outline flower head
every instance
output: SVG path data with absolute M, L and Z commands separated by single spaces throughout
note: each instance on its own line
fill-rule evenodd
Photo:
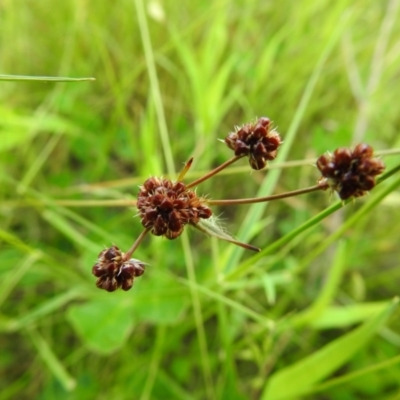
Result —
M 124 261 L 124 255 L 118 247 L 115 245 L 100 252 L 97 263 L 93 266 L 92 273 L 97 277 L 96 286 L 109 292 L 112 292 L 120 288 L 126 291 L 132 287 L 135 277 L 141 276 L 144 272 L 146 264 L 136 259 L 131 259 Z
M 249 157 L 249 162 L 251 167 L 256 170 L 260 170 L 266 166 L 268 161 L 276 158 L 277 150 L 281 143 L 281 139 L 279 133 L 272 129 L 271 122 L 267 117 L 261 117 L 255 122 L 246 124 L 232 132 L 225 138 L 225 142 L 229 148 L 233 150 L 236 156 L 245 155 Z
M 137 202 L 137 205 L 142 224 L 145 228 L 150 229 L 151 233 L 157 236 L 164 236 L 170 239 L 175 239 L 182 233 L 185 225 L 188 224 L 196 225 L 200 219 L 207 219 L 211 217 L 212 211 L 207 205 L 204 199 L 198 197 L 194 191 L 187 189 L 184 183 L 180 181 L 174 182 L 167 179 L 161 179 L 154 177 L 147 179 L 140 189 Z
M 327 153 L 319 157 L 316 164 L 322 175 L 319 182 L 325 183 L 333 190 L 337 191 L 341 199 L 345 200 L 353 196 L 358 197 L 363 196 L 375 186 L 375 177 L 383 172 L 385 168 L 384 162 L 377 158 L 373 158 L 373 148 L 366 144 L 359 144 L 352 150 L 345 148 L 336 149 L 333 154 Z

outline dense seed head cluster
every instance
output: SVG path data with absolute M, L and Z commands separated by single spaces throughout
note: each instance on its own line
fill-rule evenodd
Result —
M 145 228 L 150 229 L 151 233 L 157 236 L 164 236 L 170 239 L 175 239 L 182 233 L 185 225 L 190 224 L 196 225 L 200 219 L 207 219 L 211 217 L 212 213 L 211 209 L 207 206 L 204 199 L 197 197 L 194 191 L 188 190 L 182 181 L 172 182 L 167 179 L 161 179 L 154 177 L 147 180 L 140 189 L 137 202 L 137 205 L 142 224 Z
M 96 286 L 109 292 L 112 292 L 119 288 L 121 288 L 126 291 L 132 287 L 135 277 L 141 276 L 144 272 L 145 268 L 145 264 L 136 259 L 131 259 L 127 261 L 124 261 L 124 255 L 117 246 L 113 246 L 104 250 L 99 254 L 97 263 L 92 267 L 92 273 L 97 277 Z
M 233 150 L 236 156 L 245 155 L 249 157 L 249 162 L 251 167 L 256 170 L 260 170 L 266 166 L 268 161 L 276 158 L 277 150 L 281 143 L 281 139 L 278 133 L 274 130 L 272 130 L 271 121 L 265 117 L 261 117 L 256 122 L 246 124 L 232 132 L 225 138 L 225 142 L 229 148 Z
M 326 182 L 333 190 L 337 191 L 341 199 L 345 200 L 353 196 L 358 197 L 362 196 L 375 186 L 375 177 L 383 172 L 385 168 L 384 162 L 377 158 L 373 158 L 373 148 L 366 144 L 359 144 L 352 150 L 345 148 L 336 149 L 333 154 L 327 153 L 318 158 L 317 162 L 317 166 L 322 174 L 320 182 Z

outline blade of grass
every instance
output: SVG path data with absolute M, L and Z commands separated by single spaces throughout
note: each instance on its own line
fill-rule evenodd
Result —
M 245 306 L 240 303 L 233 300 L 228 297 L 218 293 L 214 290 L 212 290 L 204 286 L 198 284 L 194 282 L 183 280 L 185 279 L 179 279 L 179 281 L 186 285 L 190 287 L 197 292 L 202 293 L 232 308 L 236 310 L 257 322 L 264 327 L 269 330 L 273 330 L 275 326 L 275 322 L 272 320 L 265 317 Z
M 317 393 L 326 391 L 331 389 L 336 386 L 350 383 L 353 380 L 362 377 L 366 378 L 366 375 L 380 371 L 388 369 L 393 366 L 400 363 L 400 355 L 399 355 L 383 361 L 348 374 L 344 376 L 340 377 L 334 378 L 328 381 L 313 388 L 312 393 Z
M 294 399 L 306 393 L 312 392 L 315 385 L 352 358 L 355 353 L 363 347 L 367 345 L 368 341 L 376 334 L 396 308 L 399 300 L 396 298 L 388 305 L 384 311 L 354 330 L 331 342 L 316 352 L 296 363 L 279 371 L 272 375 L 265 387 L 261 400 L 273 400 Z
M 21 263 L 13 268 L 4 278 L 3 276 L 0 285 L 0 307 L 16 286 L 20 280 L 36 261 L 40 259 L 43 255 L 38 251 L 29 254 Z
M 38 353 L 50 371 L 54 376 L 58 380 L 65 390 L 69 392 L 73 391 L 76 387 L 76 382 L 74 378 L 70 375 L 61 362 L 55 354 L 47 341 L 36 331 L 30 328 L 27 332 L 33 343 Z
M 142 392 L 139 400 L 147 400 L 152 398 L 151 395 L 158 372 L 160 368 L 160 364 L 162 357 L 162 350 L 163 346 L 166 336 L 166 330 L 165 326 L 158 326 L 157 331 L 156 338 L 150 362 L 149 367 L 147 373 L 147 378 Z
M 336 211 L 354 201 L 353 198 L 345 201 L 337 201 L 337 202 L 310 219 L 298 227 L 292 230 L 287 234 L 275 241 L 255 255 L 251 257 L 239 265 L 236 269 L 225 276 L 225 280 L 232 281 L 248 273 L 257 266 L 256 262 L 266 256 L 274 253 L 279 250 L 282 246 L 286 245 L 298 238 L 299 235 L 311 228 Z M 382 182 L 400 171 L 400 164 L 380 176 L 378 183 Z M 397 180 L 390 185 L 390 189 L 386 189 L 384 197 L 399 185 L 398 180 Z M 321 245 L 321 247 L 325 245 L 325 240 Z M 307 262 L 311 262 L 310 261 L 307 257 Z M 307 263 L 305 261 L 302 265 Z
M 96 243 L 89 239 L 82 233 L 71 224 L 67 219 L 63 217 L 58 213 L 54 211 L 50 210 L 44 210 L 41 214 L 44 219 L 51 225 L 71 240 L 71 242 L 81 247 L 83 247 L 95 253 L 98 251 L 98 246 Z
M 91 81 L 95 81 L 96 79 L 92 77 L 77 78 L 63 77 L 36 76 L 11 75 L 6 75 L 2 74 L 1 76 L 0 74 L 0 81 L 19 81 L 42 82 L 74 82 Z
M 319 78 L 323 72 L 323 68 L 328 57 L 350 21 L 350 14 L 341 17 L 341 18 L 322 52 L 308 81 L 299 104 L 287 133 L 284 138 L 285 142 L 276 159 L 277 162 L 283 162 L 286 158 L 294 141 L 302 119 L 307 107 L 309 104 L 314 90 Z M 267 206 L 267 204 L 258 204 L 251 207 L 244 220 L 237 236 L 242 241 L 247 242 L 251 239 L 253 232 L 253 225 L 260 219 L 262 214 Z M 281 170 L 271 170 L 263 182 L 256 196 L 261 197 L 271 194 L 280 176 Z M 225 264 L 225 270 L 228 272 L 237 264 L 243 252 L 240 248 L 232 248 Z
M 326 308 L 323 313 L 311 322 L 311 326 L 316 329 L 336 329 L 350 326 L 364 321 L 374 314 L 381 313 L 386 306 L 386 302 L 374 302 L 372 303 L 368 303 L 354 304 L 342 306 L 331 306 Z
M 296 269 L 296 271 L 300 271 L 307 267 L 311 262 L 314 259 L 325 250 L 335 241 L 353 226 L 363 219 L 368 214 L 376 208 L 383 200 L 387 196 L 400 186 L 400 174 L 395 180 L 380 190 L 374 192 L 368 202 L 367 202 L 356 212 L 343 223 L 336 231 L 326 238 L 325 238 L 323 242 L 308 254 L 301 262 Z
M 291 324 L 296 327 L 311 323 L 321 315 L 332 301 L 342 278 L 346 264 L 346 251 L 347 249 L 346 242 L 340 241 L 336 250 L 335 258 L 325 280 L 324 284 L 319 294 L 311 306 L 305 310 L 295 315 L 292 319 Z
M 172 151 L 170 141 L 164 110 L 162 97 L 158 79 L 156 67 L 154 58 L 154 54 L 147 22 L 146 15 L 144 9 L 143 0 L 134 0 L 143 48 L 145 53 L 147 70 L 149 75 L 151 91 L 156 111 L 160 134 L 167 170 L 170 175 L 174 174 L 175 170 Z
M 18 317 L 10 319 L 3 319 L 0 324 L 0 331 L 13 332 L 20 329 L 29 327 L 34 323 L 54 312 L 59 311 L 73 300 L 80 299 L 84 297 L 81 291 L 74 289 L 71 290 L 49 299 L 40 304 L 33 309 Z
M 197 290 L 195 290 L 196 278 L 192 253 L 188 237 L 187 232 L 182 233 L 182 244 L 184 252 L 188 279 L 190 283 L 190 291 L 196 326 L 197 333 L 199 344 L 203 370 L 204 379 L 206 387 L 207 398 L 214 399 L 215 397 L 212 378 L 211 367 L 208 350 L 208 348 L 201 305 L 201 301 Z

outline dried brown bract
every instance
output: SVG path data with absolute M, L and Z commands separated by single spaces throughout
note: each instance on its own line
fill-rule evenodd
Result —
M 115 245 L 100 252 L 97 263 L 92 267 L 92 273 L 97 277 L 96 286 L 109 292 L 112 292 L 120 288 L 124 290 L 128 290 L 132 287 L 135 277 L 139 277 L 144 273 L 145 267 L 144 263 L 136 259 L 131 259 L 124 262 L 124 255 L 118 247 Z
M 276 158 L 277 150 L 281 143 L 281 139 L 279 133 L 272 129 L 271 122 L 268 117 L 262 117 L 253 123 L 248 123 L 237 129 L 225 138 L 225 142 L 229 148 L 233 150 L 236 156 L 245 155 L 249 157 L 249 162 L 251 167 L 256 170 L 260 170 L 266 166 L 268 161 Z
M 163 179 L 152 177 L 147 180 L 140 189 L 137 202 L 137 205 L 142 224 L 145 228 L 150 229 L 151 233 L 157 236 L 164 236 L 170 239 L 175 239 L 182 233 L 185 225 L 189 224 L 196 225 L 200 219 L 207 219 L 211 217 L 212 211 L 207 205 L 205 200 L 198 197 L 194 191 L 187 189 L 184 183 L 180 181 L 174 182 L 167 179 Z
M 319 157 L 316 164 L 322 175 L 319 181 L 321 183 L 325 183 L 333 190 L 337 191 L 341 199 L 345 200 L 351 197 L 359 197 L 364 195 L 375 186 L 375 177 L 383 172 L 385 168 L 384 163 L 379 159 L 373 157 L 373 148 L 366 144 L 359 144 L 352 150 L 345 148 L 336 149 L 333 154 L 327 153 Z

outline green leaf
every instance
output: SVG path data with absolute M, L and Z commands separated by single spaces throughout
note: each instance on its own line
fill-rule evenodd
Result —
M 79 127 L 68 119 L 51 113 L 41 115 L 29 113 L 14 109 L 6 106 L 0 105 L 0 135 L 2 140 L 0 142 L 0 152 L 4 152 L 16 148 L 20 147 L 29 143 L 38 135 L 46 132 L 53 135 L 64 134 L 75 136 L 79 133 Z
M 345 335 L 333 341 L 318 351 L 296 363 L 275 373 L 270 379 L 266 386 L 262 396 L 262 400 L 278 400 L 298 398 L 299 396 L 312 391 L 313 387 L 352 358 L 355 353 L 367 344 L 374 335 L 384 324 L 388 317 L 393 311 L 397 305 L 398 299 L 396 298 L 380 313 L 372 319 Z
M 89 348 L 96 352 L 104 354 L 108 354 L 123 346 L 133 327 L 134 320 L 130 301 L 127 301 L 116 293 L 111 294 L 107 293 L 105 298 L 96 298 L 92 301 L 85 304 L 70 307 L 67 314 L 68 319 L 78 334 Z
M 79 298 L 81 295 L 78 290 L 73 289 L 46 300 L 34 308 L 15 318 L 1 317 L 0 320 L 0 331 L 12 332 L 33 325 L 37 321 L 47 316 L 52 313 L 58 312 L 70 302 Z
M 44 210 L 42 213 L 43 218 L 50 224 L 71 240 L 71 242 L 90 250 L 94 252 L 98 251 L 98 244 L 92 241 L 86 237 L 84 233 L 82 233 L 66 218 L 65 218 L 58 213 L 54 211 L 50 210 Z
M 169 324 L 174 323 L 182 317 L 182 314 L 189 302 L 188 295 L 188 290 L 178 283 L 172 276 L 157 271 L 157 275 L 152 279 L 145 278 L 146 280 L 145 285 L 138 284 L 134 286 L 135 294 L 133 306 L 135 318 L 139 321 L 160 324 Z
M 294 316 L 292 322 L 293 326 L 297 327 L 305 324 L 309 324 L 320 316 L 332 301 L 340 283 L 344 271 L 346 260 L 346 242 L 340 241 L 338 244 L 335 259 L 330 269 L 326 280 L 318 296 L 310 307 Z
M 322 329 L 343 328 L 364 321 L 373 315 L 383 311 L 386 306 L 386 302 L 375 302 L 371 303 L 367 303 L 344 306 L 333 306 L 329 307 L 316 319 L 311 324 L 311 326 L 317 329 Z

